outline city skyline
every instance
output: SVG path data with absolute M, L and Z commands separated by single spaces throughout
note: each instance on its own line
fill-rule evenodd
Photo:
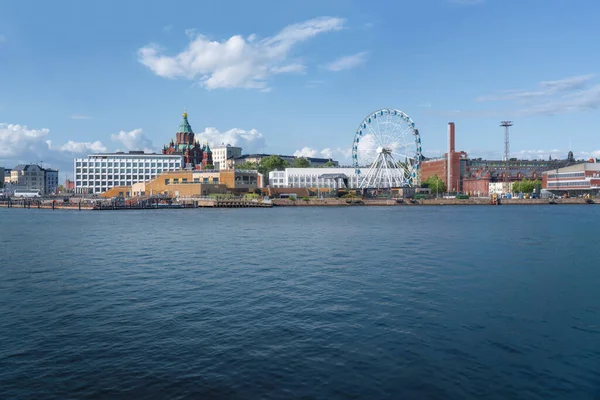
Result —
M 15 0 L 4 3 L 0 23 L 0 153 L 0 165 L 8 167 L 23 162 L 40 162 L 65 171 L 76 157 L 94 152 L 140 150 L 157 152 L 173 137 L 185 107 L 198 140 L 241 146 L 246 153 L 261 152 L 332 158 L 348 165 L 352 138 L 358 124 L 369 113 L 384 106 L 400 109 L 413 118 L 422 136 L 424 156 L 435 157 L 445 153 L 445 131 L 448 120 L 456 123 L 456 147 L 474 157 L 502 159 L 503 146 L 502 120 L 511 119 L 511 156 L 521 158 L 565 157 L 571 149 L 577 158 L 600 157 L 598 134 L 600 98 L 599 55 L 580 50 L 594 46 L 595 16 L 600 12 L 600 5 L 590 0 L 579 1 L 577 7 L 564 8 L 564 2 L 554 1 L 523 3 L 516 1 L 431 0 L 426 2 L 375 2 L 367 7 L 361 2 L 308 1 L 294 7 L 267 1 L 206 4 L 184 1 L 175 6 L 157 2 L 127 2 L 38 4 L 36 14 Z

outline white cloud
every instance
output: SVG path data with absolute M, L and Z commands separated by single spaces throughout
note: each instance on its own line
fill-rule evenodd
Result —
M 88 142 L 77 142 L 71 140 L 62 145 L 54 146 L 50 137 L 50 130 L 46 128 L 38 129 L 31 129 L 24 125 L 0 123 L 0 162 L 8 167 L 22 163 L 33 163 L 42 161 L 46 165 L 68 171 L 72 170 L 72 160 L 75 155 L 83 155 L 89 152 L 102 152 L 108 150 L 100 141 Z
M 60 146 L 56 147 L 52 147 L 52 142 L 48 139 L 47 144 L 49 149 L 61 152 L 64 152 L 76 154 L 93 153 L 106 152 L 107 148 L 100 141 L 88 142 L 78 142 L 70 140 L 66 143 Z
M 293 154 L 294 156 L 299 157 L 315 157 L 316 153 L 317 155 L 317 150 L 312 148 L 306 147 L 305 147 L 300 150 L 296 150 Z
M 47 149 L 46 139 L 49 133 L 49 129 L 30 129 L 26 126 L 15 124 L 8 124 L 0 123 L 0 157 L 12 157 L 24 155 L 28 153 L 33 153 L 37 154 L 46 147 Z
M 329 71 L 337 72 L 340 71 L 354 68 L 366 62 L 367 56 L 367 52 L 361 52 L 356 54 L 342 57 L 328 64 L 326 67 Z
M 274 36 L 258 40 L 254 34 L 245 38 L 239 34 L 222 41 L 212 41 L 192 30 L 185 30 L 191 40 L 186 49 L 175 56 L 164 55 L 162 49 L 156 44 L 148 45 L 138 50 L 139 61 L 157 75 L 166 78 L 196 80 L 206 89 L 229 88 L 267 89 L 270 76 L 283 73 L 303 73 L 306 67 L 298 62 L 286 62 L 293 47 L 300 43 L 323 33 L 343 29 L 344 20 L 340 18 L 320 17 L 300 23 L 287 26 Z
M 78 114 L 74 114 L 68 117 L 71 119 L 80 120 L 90 120 L 91 118 L 90 116 Z
M 333 158 L 333 153 L 332 149 L 328 148 L 326 148 L 320 151 L 320 153 L 321 157 L 326 158 Z
M 121 150 L 142 150 L 146 152 L 154 152 L 155 150 L 152 141 L 147 138 L 144 133 L 142 129 L 138 128 L 131 131 L 121 131 L 117 134 L 111 135 L 111 140 L 120 143 L 124 148 Z
M 196 132 L 195 136 L 201 143 L 208 141 L 211 146 L 226 144 L 242 147 L 244 153 L 250 153 L 262 151 L 265 147 L 265 140 L 262 133 L 255 129 L 247 130 L 238 128 L 234 128 L 224 132 L 220 132 L 217 128 L 211 127 L 207 127 L 203 132 Z
M 590 81 L 596 76 L 592 74 L 588 74 L 566 78 L 561 80 L 545 81 L 540 82 L 538 90 L 508 90 L 495 95 L 478 97 L 477 100 L 481 102 L 488 102 L 507 101 L 514 102 L 517 109 L 516 114 L 525 116 L 530 115 L 552 115 L 564 113 L 587 111 L 594 110 L 600 108 L 600 84 L 589 86 Z

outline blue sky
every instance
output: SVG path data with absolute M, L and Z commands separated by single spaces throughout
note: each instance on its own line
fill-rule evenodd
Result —
M 511 144 L 512 156 L 528 158 L 562 156 L 571 148 L 579 157 L 600 156 L 600 55 L 598 49 L 600 2 L 593 0 L 423 0 L 371 1 L 347 0 L 175 2 L 154 1 L 36 2 L 5 0 L 0 5 L 0 165 L 10 167 L 18 162 L 42 162 L 70 171 L 72 157 L 103 150 L 160 149 L 175 133 L 185 106 L 197 136 L 214 144 L 224 140 L 243 146 L 245 151 L 330 156 L 345 161 L 357 126 L 369 112 L 386 107 L 401 109 L 417 123 L 426 157 L 441 155 L 446 145 L 446 123 L 456 122 L 457 148 L 474 157 L 501 157 L 504 146 L 500 120 L 512 119 Z

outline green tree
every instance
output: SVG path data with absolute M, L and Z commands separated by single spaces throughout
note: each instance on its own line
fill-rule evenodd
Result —
M 534 179 L 536 180 L 523 179 L 522 181 L 518 181 L 513 183 L 512 190 L 513 193 L 532 193 L 535 189 L 535 188 L 540 186 L 541 184 L 540 180 Z
M 258 171 L 264 175 L 267 176 L 270 171 L 274 171 L 283 170 L 290 165 L 289 163 L 280 157 L 276 155 L 273 155 L 266 157 L 261 160 L 258 167 Z
M 214 165 L 210 164 L 208 164 L 204 166 L 203 169 L 204 170 L 214 170 Z
M 431 189 L 432 193 L 442 193 L 446 192 L 446 186 L 442 179 L 437 176 L 438 175 L 433 175 L 426 179 L 422 184 L 423 187 Z
M 66 192 L 65 188 L 61 183 L 59 186 L 58 184 L 57 192 L 60 193 Z
M 310 163 L 307 158 L 302 157 L 299 157 L 295 158 L 292 164 L 293 167 L 298 168 L 306 168 L 310 167 Z
M 236 169 L 245 170 L 256 170 L 258 169 L 258 165 L 256 163 L 248 162 L 244 162 L 244 163 L 237 166 Z
M 324 164 L 323 163 L 322 167 L 335 167 L 335 164 L 330 160 L 328 161 Z

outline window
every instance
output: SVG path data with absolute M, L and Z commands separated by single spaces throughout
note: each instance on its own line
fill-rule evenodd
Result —
M 195 178 L 193 179 L 194 183 L 199 183 L 200 182 L 199 178 Z
M 186 178 L 182 178 L 182 183 L 188 183 L 188 179 Z
M 178 184 L 179 182 L 179 178 L 174 178 L 173 181 L 174 184 Z
M 170 180 L 171 179 L 167 178 L 163 181 L 165 181 L 165 185 L 169 185 L 170 184 Z

